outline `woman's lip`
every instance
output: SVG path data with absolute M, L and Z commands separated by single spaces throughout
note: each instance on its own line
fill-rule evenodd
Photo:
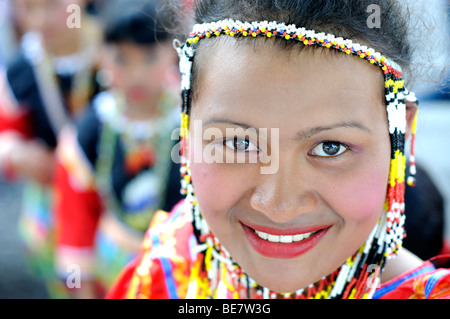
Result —
M 316 225 L 303 227 L 299 227 L 287 229 L 283 229 L 264 226 L 260 225 L 256 225 L 245 222 L 245 223 L 241 221 L 241 224 L 250 228 L 254 230 L 274 235 L 279 235 L 277 236 L 286 235 L 291 236 L 299 234 L 304 234 L 314 232 L 325 229 L 330 227 L 330 225 Z
M 324 226 L 315 226 L 290 229 L 285 230 L 262 226 L 255 226 L 255 229 L 247 224 L 241 223 L 246 237 L 249 242 L 258 253 L 266 257 L 284 259 L 288 259 L 297 257 L 305 253 L 314 247 L 323 237 L 331 227 L 330 225 Z M 317 232 L 304 240 L 289 243 L 273 242 L 263 239 L 256 234 L 255 230 L 266 232 L 269 234 L 283 236 L 281 235 L 290 236 L 297 234 L 302 234 L 314 232 Z

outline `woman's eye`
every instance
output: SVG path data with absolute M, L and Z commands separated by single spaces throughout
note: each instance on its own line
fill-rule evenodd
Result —
M 234 138 L 228 139 L 224 141 L 224 145 L 236 151 L 242 151 L 246 152 L 253 151 L 258 151 L 258 147 L 252 142 L 247 138 L 243 138 L 235 137 Z
M 333 141 L 326 141 L 328 142 L 323 142 L 314 147 L 311 152 L 311 155 L 316 156 L 327 157 L 331 157 L 340 155 L 347 151 L 349 147 L 341 143 Z

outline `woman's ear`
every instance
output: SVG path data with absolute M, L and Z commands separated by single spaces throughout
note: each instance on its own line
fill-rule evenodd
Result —
M 418 105 L 417 101 L 413 102 L 411 101 L 405 100 L 406 108 L 406 125 L 405 140 L 407 140 L 411 136 L 413 124 L 415 117 L 416 114 L 418 110 Z

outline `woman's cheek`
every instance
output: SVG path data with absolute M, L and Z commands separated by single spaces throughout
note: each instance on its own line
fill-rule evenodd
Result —
M 343 219 L 348 221 L 353 220 L 357 222 L 362 222 L 370 220 L 378 219 L 382 211 L 386 196 L 387 184 L 387 179 L 383 177 L 388 175 L 388 169 L 380 165 L 378 166 L 366 167 L 353 173 L 350 178 L 344 179 L 337 183 L 333 187 L 329 189 L 329 194 L 335 194 L 327 201 Z
M 228 211 L 239 198 L 239 191 L 235 176 L 228 170 L 224 166 L 232 164 L 222 164 L 214 163 L 210 164 L 206 163 L 199 163 L 191 162 L 191 168 L 192 180 L 194 187 L 196 196 L 202 210 L 202 214 L 206 215 L 214 211 Z

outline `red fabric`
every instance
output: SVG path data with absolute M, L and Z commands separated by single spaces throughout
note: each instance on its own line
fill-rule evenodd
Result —
M 144 277 L 144 282 L 146 278 L 150 281 L 140 283 L 140 287 L 137 294 L 132 294 L 131 298 L 142 299 L 147 299 L 150 295 L 152 299 L 168 299 L 168 295 L 165 282 L 164 273 L 160 260 L 154 260 L 149 270 L 151 275 Z M 119 275 L 116 281 L 107 294 L 105 299 L 126 299 L 130 289 L 130 285 L 135 273 L 142 262 L 143 253 L 141 254 L 124 268 Z
M 133 260 L 121 271 L 112 287 L 110 289 L 105 298 L 106 299 L 125 299 L 127 292 L 129 288 L 129 284 L 136 268 L 141 262 L 142 255 L 140 255 Z
M 450 239 L 445 239 L 443 243 L 443 246 L 441 250 L 440 255 L 450 255 Z
M 83 191 L 76 190 L 71 186 L 68 172 L 62 164 L 58 162 L 56 167 L 55 180 L 56 197 L 55 208 L 55 220 L 57 232 L 57 244 L 83 248 L 89 247 L 93 247 L 97 228 L 102 210 L 100 198 L 95 190 Z
M 439 256 L 427 261 L 421 266 L 405 273 L 385 283 L 379 288 L 381 290 L 385 288 L 385 292 L 378 299 L 450 299 L 450 269 L 446 268 L 449 266 L 450 255 Z M 420 269 L 425 269 L 430 267 L 435 269 L 424 271 L 420 271 Z M 394 289 L 386 289 L 386 288 L 392 287 Z
M 177 204 L 170 215 L 162 211 L 158 211 L 155 215 L 143 241 L 141 252 L 137 257 L 124 268 L 118 277 L 106 296 L 107 299 L 123 299 L 127 298 L 146 299 L 161 299 L 184 298 L 186 294 L 191 262 L 190 258 L 189 239 L 192 234 L 192 227 L 186 216 L 180 216 L 176 208 L 183 208 Z M 174 230 L 171 237 L 165 232 L 170 229 Z
M 20 111 L 16 113 L 7 112 L 5 108 L 1 104 L 2 102 L 0 101 L 0 134 L 4 132 L 12 132 L 16 133 L 23 138 L 28 139 L 32 137 L 32 132 L 30 122 L 30 116 L 28 112 L 24 111 Z M 2 158 L 0 161 L 4 163 L 0 169 L 2 174 L 4 178 L 8 181 L 13 181 L 16 177 L 16 173 L 13 167 L 10 162 L 8 154 L 6 158 Z
M 30 116 L 29 112 L 25 111 L 20 111 L 16 113 L 12 113 L 6 112 L 0 104 L 0 132 L 12 130 L 20 134 L 25 138 L 31 138 L 33 134 L 30 122 Z

